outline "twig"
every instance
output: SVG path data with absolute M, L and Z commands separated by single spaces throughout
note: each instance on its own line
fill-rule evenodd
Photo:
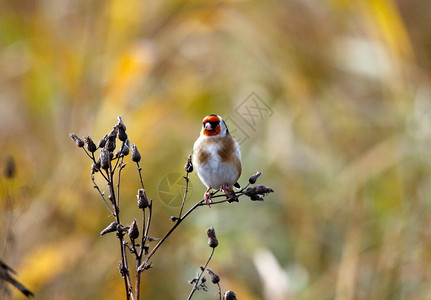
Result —
M 181 223 L 186 217 L 204 202 L 204 200 L 201 200 L 201 201 L 195 204 L 192 208 L 187 211 L 183 217 L 179 218 L 173 226 L 165 235 L 156 245 L 148 255 L 144 262 L 142 262 L 138 268 L 139 272 L 145 270 L 148 265 L 148 262 L 151 257 L 155 254 L 158 249 L 163 243 L 172 233 Z
M 204 198 L 198 202 L 185 213 L 182 217 L 178 218 L 176 222 L 173 226 L 165 235 L 156 245 L 148 255 L 145 260 L 145 261 L 141 263 L 137 269 L 139 271 L 143 271 L 145 270 L 150 258 L 156 253 L 158 249 L 164 242 L 181 223 L 182 221 L 196 209 L 201 206 L 206 206 Z M 224 203 L 229 201 L 232 199 L 226 199 L 220 201 L 212 202 L 211 205 L 214 205 Z M 243 191 L 245 188 L 238 192 L 235 192 L 235 196 L 238 197 L 244 195 Z M 224 195 L 217 195 L 219 196 L 214 196 L 214 198 L 226 196 Z
M 103 194 L 100 189 L 96 183 L 94 178 L 94 174 L 92 172 L 91 175 L 91 179 L 94 185 L 94 188 L 97 189 L 105 204 L 109 211 L 111 212 L 112 216 L 116 215 L 114 213 L 114 212 L 109 205 L 104 196 L 104 192 Z
M 197 289 L 197 287 L 202 276 L 207 267 L 207 266 L 213 255 L 215 250 L 215 248 L 213 247 L 210 255 L 204 267 L 202 269 L 201 267 L 201 272 L 198 277 L 187 299 L 188 300 L 190 300 L 192 297 L 194 293 Z
M 137 168 L 139 173 L 141 185 L 144 190 L 144 185 L 142 176 L 141 172 L 142 168 L 140 167 L 139 162 L 135 163 L 137 164 Z
M 149 209 L 149 213 L 147 225 L 145 230 L 145 234 L 143 236 L 142 245 L 144 246 L 148 237 L 149 230 L 151 222 L 152 214 L 152 199 L 150 202 Z M 142 252 L 143 248 L 143 246 L 141 250 Z
M 143 210 L 143 229 L 142 239 L 140 247 L 140 251 L 137 260 L 137 268 L 135 278 L 135 287 L 136 299 L 140 300 L 140 283 L 141 275 L 142 271 L 139 268 L 139 267 L 141 263 L 144 252 L 146 246 L 145 245 L 148 235 L 151 222 L 152 214 L 152 200 L 150 201 L 149 210 L 149 214 L 147 223 L 145 223 L 145 210 Z
M 91 157 L 88 152 L 85 148 L 86 147 L 82 147 L 82 148 L 89 158 L 92 159 L 92 155 Z M 94 157 L 94 156 L 93 155 L 93 157 Z
M 124 168 L 126 164 L 123 165 L 123 157 L 121 157 L 121 159 L 119 167 L 118 175 L 117 190 L 117 200 L 116 204 L 119 208 L 120 202 L 120 184 L 121 172 L 123 168 Z
M 189 172 L 186 172 L 186 176 L 184 178 L 186 182 L 186 186 L 182 202 L 180 210 L 178 217 L 179 218 L 181 218 L 182 213 L 184 206 L 188 191 L 189 183 Z
M 218 295 L 219 293 L 219 300 L 222 300 L 222 296 L 220 283 L 217 283 L 218 288 L 219 290 Z
M 130 299 L 129 284 L 130 281 L 129 272 L 127 268 L 128 264 L 127 263 L 127 258 L 124 247 L 123 242 L 123 237 L 124 235 L 120 228 L 119 230 L 118 228 L 118 235 L 117 235 L 119 239 L 121 252 L 122 262 L 122 270 L 121 270 L 124 279 L 127 298 L 128 299 Z M 119 208 L 116 201 L 115 193 L 113 185 L 114 178 L 114 174 L 112 170 L 112 166 L 111 162 L 109 162 L 109 166 L 108 179 L 108 185 L 110 189 L 110 193 L 114 207 L 117 224 L 122 224 L 120 223 L 119 212 Z M 124 272 L 127 274 L 123 274 Z

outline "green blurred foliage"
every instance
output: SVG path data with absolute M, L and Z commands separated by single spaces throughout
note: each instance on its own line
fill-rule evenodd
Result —
M 241 144 L 243 168 L 242 186 L 257 169 L 264 173 L 259 182 L 272 187 L 277 191 L 261 203 L 248 202 L 201 209 L 191 216 L 153 259 L 154 268 L 144 274 L 142 290 L 146 299 L 185 299 L 191 287 L 188 283 L 209 254 L 205 230 L 214 225 L 220 244 L 209 267 L 221 276 L 222 290 L 234 290 L 240 299 L 421 299 L 430 298 L 431 237 L 428 229 L 431 224 L 430 154 L 431 138 L 431 54 L 431 7 L 418 0 L 375 0 L 281 1 L 229 0 L 215 2 L 112 0 L 69 1 L 0 1 L 0 168 L 4 168 L 9 154 L 15 158 L 17 174 L 12 179 L 1 174 L 1 257 L 17 270 L 20 280 L 36 293 L 36 299 L 122 299 L 125 292 L 116 266 L 120 256 L 114 236 L 99 237 L 99 232 L 112 220 L 91 184 L 89 159 L 68 139 L 69 131 L 99 139 L 115 124 L 117 114 L 122 116 L 132 141 L 138 145 L 143 158 L 143 174 L 149 197 L 154 200 L 154 222 L 150 235 L 162 236 L 170 226 L 169 216 L 178 210 L 160 200 L 160 182 L 169 174 L 181 172 L 199 132 L 203 116 L 215 112 L 228 119 L 228 126 L 249 136 Z M 135 196 L 139 181 L 131 163 L 124 171 L 122 209 L 124 223 L 131 222 L 137 213 Z M 267 105 L 264 117 L 255 117 L 256 125 L 248 126 L 240 116 L 244 103 L 256 114 L 247 98 L 253 91 Z M 193 172 L 189 206 L 201 198 L 205 188 Z M 210 287 L 209 293 L 198 292 L 196 299 L 215 299 L 216 288 Z M 15 290 L 12 297 L 22 299 Z

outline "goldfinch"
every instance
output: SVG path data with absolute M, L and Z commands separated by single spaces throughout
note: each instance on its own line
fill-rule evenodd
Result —
M 204 117 L 202 128 L 199 137 L 194 144 L 193 151 L 193 165 L 200 179 L 207 188 L 207 190 L 204 195 L 205 203 L 209 205 L 211 196 L 210 191 L 212 189 L 223 191 L 228 197 L 241 174 L 241 155 L 239 145 L 235 139 L 231 136 L 225 123 L 221 116 L 212 114 Z

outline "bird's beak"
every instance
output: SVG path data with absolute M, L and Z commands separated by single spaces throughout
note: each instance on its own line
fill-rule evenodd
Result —
M 208 121 L 205 125 L 205 130 L 208 131 L 212 131 L 213 128 L 212 127 L 210 123 Z

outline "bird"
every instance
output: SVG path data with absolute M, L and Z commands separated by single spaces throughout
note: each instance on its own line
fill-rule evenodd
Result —
M 14 278 L 11 274 L 17 274 L 14 270 L 1 260 L 0 261 L 0 279 L 9 282 L 17 288 L 25 295 L 28 297 L 32 297 L 35 295 L 34 294 Z
M 200 135 L 194 144 L 193 148 L 192 163 L 200 179 L 207 189 L 204 195 L 205 204 L 209 205 L 211 201 L 211 189 L 219 190 L 225 193 L 228 198 L 233 189 L 233 186 L 240 187 L 237 183 L 242 171 L 241 162 L 241 155 L 238 142 L 231 136 L 225 122 L 221 116 L 215 114 L 211 114 L 204 117 Z

